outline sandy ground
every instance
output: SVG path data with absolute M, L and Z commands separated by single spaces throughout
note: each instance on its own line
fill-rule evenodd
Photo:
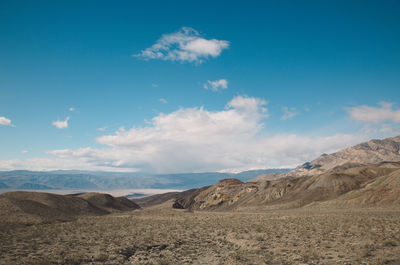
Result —
M 142 210 L 97 217 L 84 217 L 71 222 L 31 225 L 16 225 L 0 223 L 0 264 L 400 264 L 400 209 L 323 209 L 307 208 L 291 210 L 244 209 L 233 212 L 190 212 L 183 210 L 174 210 L 168 204 Z

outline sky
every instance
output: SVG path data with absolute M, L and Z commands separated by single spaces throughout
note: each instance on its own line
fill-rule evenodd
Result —
M 0 1 L 0 170 L 28 169 L 33 170 L 65 169 L 165 173 L 198 172 L 236 172 L 251 169 L 294 167 L 319 156 L 374 138 L 383 138 L 400 135 L 400 1 L 154 1 L 150 0 L 124 1 Z

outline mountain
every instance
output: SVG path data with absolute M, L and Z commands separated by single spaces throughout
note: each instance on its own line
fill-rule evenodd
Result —
M 163 203 L 170 200 L 179 200 L 183 198 L 190 201 L 189 197 L 190 198 L 193 198 L 199 194 L 202 191 L 208 188 L 210 186 L 207 186 L 202 188 L 196 189 L 192 189 L 180 192 L 171 192 L 149 196 L 141 198 L 132 199 L 130 199 L 141 207 L 147 207 Z M 183 209 L 185 205 L 175 204 L 175 207 L 178 208 Z
M 124 197 L 114 197 L 108 194 L 92 192 L 87 193 L 83 193 L 81 194 L 69 195 L 79 198 L 83 199 L 87 201 L 98 208 L 105 211 L 109 213 L 113 212 L 126 211 L 132 210 L 141 208 L 137 204 L 128 199 Z
M 192 194 L 176 199 L 175 204 L 181 206 L 176 208 L 180 208 L 196 210 L 230 210 L 242 207 L 252 207 L 256 206 L 286 208 L 302 207 L 309 205 L 363 206 L 376 206 L 395 205 L 400 206 L 400 162 L 381 162 L 377 164 L 355 167 L 339 171 L 329 171 L 319 175 L 310 176 L 294 177 L 276 180 L 256 182 L 247 182 L 245 183 L 235 179 L 229 179 L 221 180 L 216 184 L 203 190 L 193 197 Z
M 287 208 L 316 205 L 355 206 L 382 206 L 395 205 L 400 206 L 400 136 L 379 140 L 372 140 L 337 152 L 329 155 L 325 154 L 314 160 L 304 164 L 285 174 L 272 174 L 256 178 L 257 181 L 244 182 L 231 178 L 222 180 L 215 184 L 202 190 L 195 195 L 191 194 L 175 199 L 174 207 L 198 210 L 229 210 L 241 207 L 250 207 L 255 206 Z
M 260 175 L 250 180 L 256 182 L 291 177 L 297 177 L 309 175 L 317 175 L 328 171 L 335 170 L 337 171 L 358 166 L 366 165 L 386 161 L 400 161 L 400 136 L 380 140 L 378 139 L 374 139 L 339 151 L 331 154 L 323 154 L 314 160 L 305 163 L 286 173 L 273 172 L 265 175 Z
M 395 136 L 397 137 L 388 138 L 381 140 L 376 139 L 353 146 L 331 154 L 324 154 L 311 162 L 307 162 L 291 171 L 289 175 L 299 176 L 320 174 L 329 170 L 336 168 L 339 170 L 343 167 L 352 167 L 356 165 L 363 165 L 372 164 L 384 161 L 400 161 L 400 136 Z
M 43 190 L 44 189 L 74 189 L 99 190 L 122 189 L 139 189 L 143 188 L 164 189 L 189 189 L 213 184 L 221 179 L 234 177 L 246 181 L 257 176 L 272 173 L 282 173 L 289 172 L 289 169 L 267 169 L 265 170 L 253 170 L 242 172 L 236 174 L 215 172 L 197 173 L 164 174 L 158 175 L 139 173 L 99 172 L 81 171 L 66 171 L 62 170 L 54 171 L 33 171 L 21 170 L 0 172 L 0 188 L 5 189 Z
M 104 215 L 113 212 L 132 210 L 141 208 L 138 205 L 124 198 L 115 198 L 110 195 L 97 193 L 68 195 L 58 195 L 49 193 L 37 192 L 18 191 L 5 193 L 0 195 L 0 222 L 11 223 L 26 223 L 24 224 L 60 221 L 67 221 L 72 220 L 79 216 L 92 215 Z

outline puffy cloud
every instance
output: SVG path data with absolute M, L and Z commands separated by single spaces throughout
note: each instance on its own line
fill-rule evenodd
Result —
M 385 102 L 381 102 L 377 104 L 381 107 L 372 107 L 364 105 L 354 107 L 346 109 L 352 119 L 358 121 L 368 123 L 377 124 L 383 122 L 387 122 L 400 123 L 400 109 L 393 110 L 392 105 L 394 104 Z
M 370 135 L 364 134 L 335 134 L 330 136 L 308 137 L 291 134 L 281 134 L 269 135 L 265 123 L 268 116 L 267 101 L 259 98 L 243 96 L 236 96 L 226 104 L 225 108 L 218 111 L 211 111 L 202 107 L 196 108 L 182 108 L 170 113 L 161 113 L 154 117 L 143 127 L 134 127 L 129 129 L 121 128 L 113 134 L 103 135 L 95 140 L 104 147 L 55 150 L 46 152 L 53 157 L 45 158 L 31 158 L 21 161 L 0 161 L 0 170 L 7 170 L 21 168 L 34 170 L 53 169 L 72 169 L 118 171 L 141 171 L 159 173 L 221 171 L 231 171 L 235 172 L 250 169 L 280 167 L 293 167 L 315 158 L 321 154 L 333 152 L 369 139 Z
M 66 119 L 64 120 L 58 120 L 51 123 L 56 127 L 60 129 L 68 128 L 68 122 L 70 118 L 71 117 L 66 117 Z
M 166 99 L 162 98 L 160 98 L 159 101 L 164 104 L 168 103 Z
M 11 126 L 12 126 L 11 120 L 3 116 L 0 116 L 0 125 Z
M 283 107 L 282 108 L 283 115 L 281 117 L 282 120 L 286 120 L 291 119 L 297 115 L 299 114 L 297 113 L 295 108 L 290 108 L 289 110 L 289 108 L 285 106 Z
M 228 87 L 228 81 L 225 79 L 221 79 L 219 80 L 211 81 L 209 80 L 203 85 L 204 89 L 210 90 L 216 92 L 220 90 L 221 89 L 227 89 Z
M 174 61 L 202 63 L 206 58 L 219 56 L 223 50 L 229 48 L 229 42 L 224 40 L 210 39 L 206 39 L 200 36 L 199 32 L 192 28 L 187 27 L 183 27 L 177 32 L 163 35 L 155 44 L 133 56 L 138 57 L 148 60 L 149 59 L 157 59 Z

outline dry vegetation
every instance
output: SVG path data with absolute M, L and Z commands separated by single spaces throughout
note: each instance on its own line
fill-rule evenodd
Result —
M 76 221 L 45 224 L 19 225 L 2 223 L 0 229 L 0 264 L 400 264 L 400 209 L 331 209 L 303 208 L 291 210 L 263 210 L 259 208 L 233 212 L 195 212 L 171 209 L 171 202 L 145 209 L 102 216 L 80 216 Z

